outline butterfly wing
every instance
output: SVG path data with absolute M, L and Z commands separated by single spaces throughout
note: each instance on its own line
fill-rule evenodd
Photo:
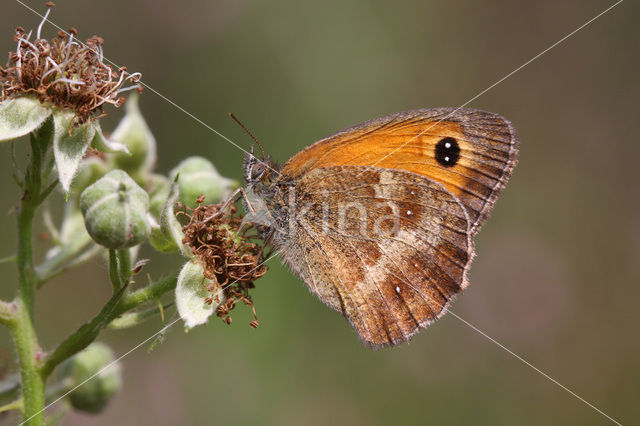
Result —
M 416 174 L 402 170 L 357 166 L 340 166 L 314 169 L 303 175 L 295 186 L 296 212 L 290 212 L 289 226 L 275 230 L 273 243 L 285 261 L 323 302 L 346 316 L 364 342 L 371 347 L 389 346 L 405 341 L 443 314 L 451 298 L 466 286 L 466 275 L 473 253 L 469 217 L 463 205 L 441 184 Z
M 402 112 L 366 122 L 337 133 L 313 144 L 291 158 L 282 169 L 282 175 L 297 178 L 314 169 L 339 165 L 373 166 L 410 171 L 440 183 L 462 202 L 470 216 L 472 233 L 476 232 L 487 217 L 500 192 L 510 176 L 517 158 L 517 138 L 512 124 L 497 114 L 465 108 L 435 108 Z

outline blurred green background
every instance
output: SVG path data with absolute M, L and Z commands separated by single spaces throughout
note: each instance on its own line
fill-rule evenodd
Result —
M 453 311 L 624 424 L 640 419 L 640 382 L 638 329 L 640 290 L 640 209 L 638 129 L 640 82 L 638 4 L 628 0 L 473 102 L 469 106 L 501 113 L 515 124 L 521 143 L 520 163 L 479 237 L 470 288 L 456 300 Z M 65 28 L 76 27 L 83 39 L 95 34 L 105 37 L 105 55 L 116 63 L 141 72 L 146 83 L 212 127 L 246 148 L 250 140 L 226 114 L 231 110 L 246 123 L 276 159 L 282 162 L 309 143 L 343 128 L 388 113 L 420 107 L 459 106 L 613 3 L 605 0 L 543 1 L 330 1 L 149 0 L 97 2 L 58 0 L 51 20 Z M 550 424 L 608 425 L 608 420 L 451 315 L 416 336 L 409 345 L 373 352 L 363 347 L 346 321 L 312 296 L 302 283 L 275 260 L 267 276 L 258 281 L 254 296 L 261 325 L 256 331 L 249 327 L 250 311 L 245 307 L 236 308 L 232 327 L 215 320 L 186 334 L 177 325 L 152 354 L 141 348 L 124 359 L 125 387 L 100 417 L 70 414 L 63 425 L 170 425 L 221 424 L 225 425 Z M 185 156 L 202 155 L 211 159 L 223 174 L 240 180 L 242 152 L 147 89 L 141 100 L 142 109 L 158 141 L 158 171 L 165 173 Z M 49 349 L 102 307 L 111 291 L 104 262 L 97 259 L 43 287 L 37 303 L 37 326 L 43 345 Z M 11 179 L 8 144 L 0 147 L 0 257 L 13 253 L 16 219 L 8 212 L 20 197 Z M 11 50 L 14 27 L 36 28 L 40 18 L 12 0 L 6 0 L 0 15 L 0 52 Z M 159 318 L 133 330 L 104 332 L 100 338 L 122 354 L 162 326 Z M 0 296 L 8 298 L 15 292 L 15 265 L 1 264 Z M 148 271 L 156 278 L 180 264 L 177 256 L 154 256 Z M 6 364 L 14 355 L 7 331 L 0 328 L 0 350 Z M 102 127 L 111 130 L 123 112 L 110 108 Z M 41 12 L 44 1 L 26 2 Z M 44 32 L 51 37 L 57 31 L 47 25 Z M 57 218 L 62 202 L 53 203 Z

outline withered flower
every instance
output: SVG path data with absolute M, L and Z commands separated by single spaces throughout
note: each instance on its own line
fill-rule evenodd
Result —
M 195 209 L 180 204 L 178 214 L 186 218 L 187 222 L 183 229 L 183 244 L 190 247 L 195 257 L 203 267 L 203 274 L 206 279 L 215 284 L 208 288 L 209 294 L 203 302 L 216 305 L 216 314 L 229 324 L 232 322 L 228 314 L 240 300 L 252 308 L 255 319 L 249 324 L 254 328 L 258 325 L 254 307 L 248 291 L 254 287 L 254 281 L 266 273 L 264 246 L 253 225 L 242 221 L 242 216 L 233 204 L 203 204 L 205 198 L 201 196 Z M 218 291 L 222 291 L 223 299 L 218 298 Z
M 129 152 L 124 144 L 106 139 L 101 130 L 98 119 L 106 114 L 102 109 L 107 103 L 119 107 L 124 101 L 123 93 L 130 90 L 141 90 L 140 73 L 130 73 L 123 67 L 115 71 L 105 63 L 102 46 L 105 40 L 94 35 L 83 43 L 77 38 L 77 30 L 71 28 L 68 33 L 61 31 L 55 38 L 48 40 L 41 37 L 42 29 L 54 4 L 49 2 L 47 11 L 36 32 L 17 27 L 14 37 L 16 49 L 10 53 L 6 67 L 0 67 L 0 142 L 12 140 L 32 132 L 42 127 L 52 142 L 60 182 L 65 192 L 69 193 L 71 182 L 88 147 L 91 146 L 103 152 Z M 43 126 L 47 120 L 53 121 L 50 127 Z
M 41 30 L 54 4 L 50 3 L 46 13 L 32 41 L 33 31 L 26 32 L 21 26 L 16 29 L 14 40 L 17 44 L 15 52 L 10 52 L 8 63 L 5 68 L 0 67 L 1 85 L 0 101 L 6 100 L 28 95 L 33 95 L 43 104 L 74 111 L 78 123 L 83 123 L 104 114 L 103 108 L 105 104 L 120 106 L 126 99 L 120 95 L 125 91 L 132 90 L 142 91 L 138 83 L 141 73 L 128 73 L 125 66 L 115 71 L 104 62 L 103 47 L 104 39 L 95 35 L 82 44 L 77 37 L 78 33 L 73 27 L 66 33 L 61 30 L 53 40 L 41 39 Z M 133 83 L 127 87 L 122 87 L 128 83 Z

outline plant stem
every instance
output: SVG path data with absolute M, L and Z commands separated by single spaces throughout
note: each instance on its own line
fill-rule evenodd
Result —
M 166 293 L 175 289 L 177 282 L 177 273 L 176 273 L 147 286 L 132 293 L 123 298 L 121 302 L 114 312 L 114 318 L 115 318 L 143 304 L 154 300 Z
M 18 253 L 19 287 L 18 296 L 16 302 L 16 319 L 10 326 L 14 338 L 20 365 L 22 380 L 22 390 L 24 401 L 24 415 L 29 424 L 38 425 L 42 424 L 44 404 L 44 381 L 39 372 L 39 364 L 38 360 L 42 355 L 37 341 L 33 320 L 36 283 L 36 275 L 33 267 L 32 246 L 32 223 L 36 207 L 33 196 L 39 196 L 26 188 L 18 218 Z
M 24 177 L 24 191 L 18 215 L 18 238 L 17 261 L 19 276 L 19 285 L 18 294 L 15 304 L 15 319 L 9 323 L 15 344 L 21 372 L 23 401 L 23 415 L 29 425 L 41 425 L 44 419 L 45 391 L 45 379 L 40 373 L 41 362 L 43 355 L 38 343 L 34 326 L 34 307 L 36 287 L 38 279 L 34 269 L 32 245 L 33 237 L 33 220 L 36 210 L 45 197 L 41 194 L 42 184 L 42 178 L 41 173 L 44 149 L 51 134 L 51 127 L 45 124 L 37 133 L 31 133 L 31 160 Z
M 59 345 L 47 359 L 40 371 L 45 380 L 59 364 L 85 348 L 96 339 L 101 330 L 105 328 L 109 323 L 121 315 L 143 304 L 154 300 L 175 288 L 177 280 L 177 274 L 168 277 L 125 296 L 124 295 L 129 286 L 125 285 L 116 292 L 102 310 L 88 323 L 83 325 Z
M 122 297 L 127 289 L 126 284 L 116 292 L 98 314 L 90 321 L 82 326 L 75 332 L 61 343 L 48 357 L 44 365 L 41 369 L 41 373 L 44 378 L 48 377 L 56 366 L 85 348 L 94 341 L 102 329 L 114 318 L 113 314 Z
M 123 285 L 129 284 L 132 272 L 131 269 L 131 255 L 129 249 L 122 249 L 117 251 L 118 264 L 119 270 L 120 280 Z
M 109 277 L 112 285 L 113 293 L 118 292 L 122 285 L 119 274 L 117 257 L 115 249 L 109 249 Z

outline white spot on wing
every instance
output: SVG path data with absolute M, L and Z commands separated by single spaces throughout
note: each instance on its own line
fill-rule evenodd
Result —
M 399 294 L 400 294 L 400 290 L 399 286 L 396 286 L 395 289 L 396 293 Z

